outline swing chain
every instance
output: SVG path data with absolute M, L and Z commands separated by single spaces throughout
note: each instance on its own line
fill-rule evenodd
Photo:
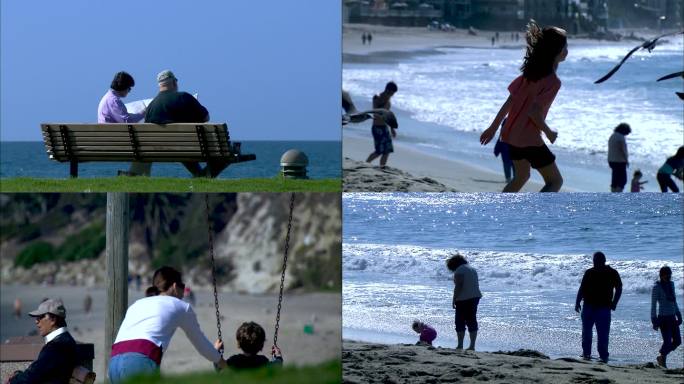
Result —
M 205 193 L 205 207 L 208 226 L 209 247 L 209 251 L 211 259 L 212 277 L 213 290 L 215 305 L 218 336 L 219 341 L 223 342 L 222 337 L 221 326 L 218 297 L 216 275 L 216 269 L 214 253 L 213 242 L 213 228 L 211 223 L 208 193 Z M 219 354 L 223 356 L 224 349 L 223 346 L 219 349 Z
M 280 289 L 278 301 L 277 312 L 275 324 L 275 328 L 273 342 L 274 347 L 277 347 L 277 342 L 278 336 L 280 315 L 281 311 L 284 287 L 284 283 L 288 256 L 290 236 L 292 224 L 294 202 L 295 198 L 295 193 L 291 193 L 289 215 L 285 245 L 283 261 L 283 265 L 281 277 Z

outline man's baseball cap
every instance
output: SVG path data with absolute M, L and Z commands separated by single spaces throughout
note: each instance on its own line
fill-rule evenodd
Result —
M 161 84 L 172 80 L 177 80 L 175 76 L 172 71 L 168 70 L 164 70 L 157 75 L 157 82 Z
M 66 318 L 66 310 L 63 303 L 61 299 L 49 299 L 44 301 L 39 305 L 37 309 L 33 311 L 28 313 L 29 316 L 35 317 L 39 317 L 44 315 L 48 313 L 55 315 L 62 318 Z

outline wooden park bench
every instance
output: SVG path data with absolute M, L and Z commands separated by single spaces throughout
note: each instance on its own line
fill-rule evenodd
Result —
M 78 177 L 78 164 L 84 162 L 129 162 L 133 161 L 144 162 L 207 162 L 207 176 L 216 177 L 230 164 L 248 161 L 257 159 L 254 154 L 241 154 L 239 141 L 231 143 L 226 124 L 202 123 L 178 123 L 162 125 L 145 123 L 137 124 L 91 124 L 48 123 L 40 125 L 49 158 L 61 162 L 70 162 L 70 177 Z
M 44 339 L 39 336 L 21 336 L 19 337 L 11 337 L 4 341 L 0 346 L 0 372 L 2 372 L 3 379 L 16 370 L 23 370 L 27 368 L 29 364 L 37 358 L 44 345 Z M 77 364 L 72 372 L 69 384 L 94 384 L 97 375 L 92 371 L 94 356 L 94 345 L 86 343 L 76 343 L 76 356 Z

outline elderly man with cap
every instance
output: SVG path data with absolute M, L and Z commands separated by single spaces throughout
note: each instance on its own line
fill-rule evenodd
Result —
M 41 350 L 37 359 L 23 372 L 18 371 L 8 380 L 8 384 L 48 383 L 57 384 L 68 383 L 72 375 L 73 370 L 76 364 L 76 343 L 66 328 L 66 310 L 61 300 L 55 299 L 46 299 L 35 311 L 29 312 L 29 316 L 33 317 L 39 332 L 45 339 L 46 344 Z
M 610 326 L 611 322 L 611 310 L 615 311 L 622 292 L 622 283 L 618 272 L 606 264 L 606 257 L 601 251 L 593 254 L 593 267 L 585 271 L 576 298 L 575 312 L 581 312 L 582 328 L 582 341 L 583 357 L 586 361 L 591 359 L 592 333 L 595 325 L 597 336 L 597 348 L 601 362 L 607 363 L 609 355 L 608 350 Z M 583 299 L 585 308 L 580 307 Z
M 164 70 L 158 74 L 157 79 L 159 90 L 158 94 L 147 107 L 145 118 L 146 123 L 164 124 L 175 123 L 202 123 L 209 121 L 209 114 L 206 108 L 201 105 L 195 97 L 188 93 L 178 91 L 178 81 L 174 74 L 169 70 Z M 138 168 L 131 167 L 131 173 L 149 175 L 151 166 L 151 163 L 137 163 Z M 191 172 L 193 176 L 202 176 L 202 170 L 197 162 L 184 162 L 183 165 Z

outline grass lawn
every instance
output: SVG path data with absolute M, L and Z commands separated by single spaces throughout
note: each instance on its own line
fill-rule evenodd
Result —
M 178 178 L 140 177 L 111 177 L 107 178 L 46 179 L 42 178 L 10 178 L 0 179 L 0 192 L 286 192 L 290 191 L 313 192 L 341 192 L 341 179 L 305 180 L 293 180 L 280 177 L 268 178 L 234 179 Z
M 140 384 L 144 383 L 157 384 L 165 383 L 172 384 L 215 384 L 232 383 L 251 384 L 262 383 L 273 384 L 330 383 L 342 383 L 342 377 L 341 362 L 338 360 L 314 366 L 300 367 L 269 367 L 256 370 L 236 372 L 225 370 L 218 373 L 212 372 L 174 376 L 143 377 L 127 381 L 127 384 Z

